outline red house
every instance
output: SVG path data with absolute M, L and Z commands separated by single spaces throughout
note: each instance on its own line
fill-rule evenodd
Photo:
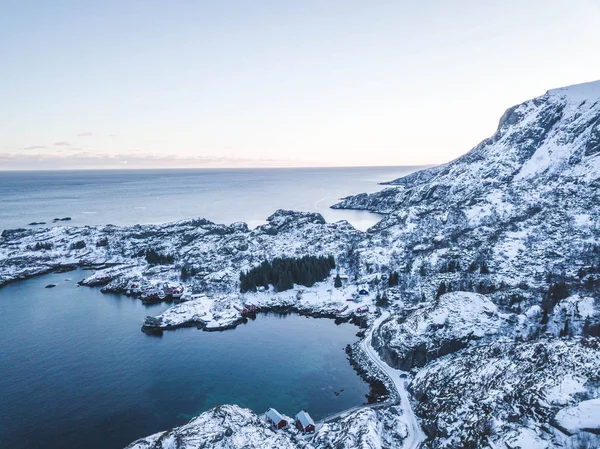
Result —
M 272 408 L 269 408 L 265 414 L 267 421 L 272 427 L 274 429 L 281 429 L 287 426 L 288 422 L 284 418 L 279 412 Z
M 313 432 L 315 431 L 315 424 L 313 420 L 307 412 L 303 410 L 298 413 L 295 418 L 296 427 L 304 433 Z

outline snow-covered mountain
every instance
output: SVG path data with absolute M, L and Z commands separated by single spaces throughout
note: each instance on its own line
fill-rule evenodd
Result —
M 463 156 L 447 164 L 418 172 L 392 182 L 394 186 L 377 193 L 348 197 L 334 207 L 366 209 L 387 214 L 383 220 L 371 229 L 361 251 L 367 263 L 391 266 L 401 265 L 407 274 L 419 274 L 438 281 L 443 278 L 456 284 L 461 280 L 485 283 L 481 292 L 522 285 L 520 296 L 529 297 L 532 290 L 547 290 L 549 278 L 579 285 L 587 280 L 590 286 L 596 282 L 588 277 L 598 263 L 600 184 L 600 81 L 551 91 L 540 97 L 511 108 L 503 115 L 496 133 Z M 486 276 L 467 279 L 466 273 L 480 273 L 482 264 L 486 264 Z M 438 284 L 423 287 L 429 299 Z M 591 272 L 581 277 L 580 268 Z
M 600 81 L 554 90 L 506 111 L 495 134 L 455 161 L 389 182 L 394 186 L 374 194 L 349 197 L 334 207 L 365 209 L 387 214 L 368 234 L 359 249 L 364 263 L 376 267 L 401 267 L 403 274 L 396 296 L 399 306 L 398 319 L 384 322 L 374 339 L 388 363 L 406 369 L 412 368 L 417 377 L 409 384 L 417 402 L 416 410 L 430 439 L 425 443 L 429 447 L 517 447 L 542 448 L 568 444 L 560 418 L 573 413 L 584 413 L 600 394 L 600 363 L 597 338 L 600 334 L 600 208 Z M 592 435 L 584 432 L 570 439 L 591 440 L 580 447 L 600 447 Z M 473 293 L 442 294 L 451 291 L 481 292 L 486 297 L 474 302 Z M 600 417 L 596 417 L 594 429 L 600 429 Z M 562 391 L 561 401 L 556 400 L 556 391 Z M 581 409 L 574 405 L 584 400 Z
M 495 134 L 455 161 L 392 181 L 384 191 L 347 198 L 334 207 L 364 209 L 386 214 L 380 222 L 364 234 L 345 222 L 327 223 L 317 214 L 278 210 L 265 225 L 250 231 L 245 224 L 219 225 L 200 219 L 167 224 L 127 227 L 99 226 L 5 231 L 0 239 L 0 284 L 68 266 L 97 267 L 97 271 L 83 283 L 103 283 L 109 291 L 124 291 L 133 279 L 179 280 L 184 267 L 190 274 L 185 286 L 213 297 L 167 311 L 157 319 L 164 327 L 190 321 L 216 303 L 235 320 L 235 304 L 244 304 L 238 293 L 238 275 L 266 258 L 306 254 L 331 255 L 355 285 L 383 295 L 376 302 L 387 307 L 391 315 L 367 337 L 389 365 L 406 370 L 414 408 L 427 435 L 424 448 L 500 448 L 600 447 L 600 418 L 594 419 L 600 393 L 600 81 L 555 90 L 505 111 Z M 364 409 L 321 427 L 310 441 L 289 433 L 274 434 L 251 412 L 227 405 L 205 413 L 181 427 L 134 442 L 133 448 L 212 447 L 401 448 L 406 440 L 415 448 L 421 439 L 407 437 L 407 409 L 401 401 L 376 410 Z M 306 292 L 302 310 L 322 311 L 333 306 L 318 294 L 329 286 Z M 258 293 L 251 299 L 261 306 L 277 305 L 283 300 L 270 292 Z M 173 258 L 173 263 L 149 265 L 144 256 L 148 250 Z M 393 271 L 399 272 L 397 286 L 382 279 Z
M 514 199 L 532 201 L 559 187 L 558 180 L 569 181 L 579 186 L 596 187 L 600 171 L 600 81 L 547 91 L 544 95 L 508 109 L 502 116 L 496 133 L 459 158 L 446 164 L 420 171 L 387 183 L 398 187 L 371 194 L 362 194 L 348 198 L 333 207 L 362 209 L 395 214 L 411 206 L 446 202 L 446 207 L 459 207 L 472 211 L 474 216 L 467 215 L 471 221 L 483 218 L 474 203 L 488 204 L 488 210 L 483 211 L 485 216 L 495 208 L 499 214 L 503 212 L 502 206 L 511 205 Z

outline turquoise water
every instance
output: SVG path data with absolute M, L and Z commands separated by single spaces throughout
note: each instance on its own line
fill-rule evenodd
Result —
M 76 271 L 62 274 L 52 274 L 8 285 L 0 290 L 0 447 L 26 448 L 119 448 L 138 438 L 182 424 L 196 414 L 222 403 L 235 403 L 261 413 L 271 406 L 290 416 L 305 408 L 316 418 L 365 402 L 368 386 L 353 371 L 346 358 L 344 346 L 357 340 L 355 326 L 348 324 L 337 325 L 331 320 L 297 316 L 259 315 L 257 319 L 230 331 L 210 333 L 190 328 L 166 332 L 162 338 L 146 336 L 140 329 L 144 316 L 161 313 L 165 305 L 143 306 L 139 300 L 117 295 L 103 294 L 96 288 L 77 287 L 76 281 L 84 277 L 85 271 Z M 54 289 L 43 288 L 50 283 L 58 284 Z

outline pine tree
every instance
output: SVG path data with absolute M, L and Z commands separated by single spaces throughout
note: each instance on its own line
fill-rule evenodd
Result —
M 439 299 L 442 295 L 446 293 L 446 284 L 442 281 L 439 286 L 437 291 L 435 299 Z
M 582 331 L 582 335 L 585 337 L 590 335 L 591 321 L 589 316 L 587 316 L 584 322 L 584 323 Z
M 486 262 L 484 260 L 481 264 L 480 269 L 480 274 L 489 274 L 489 269 Z
M 334 283 L 334 287 L 337 288 L 341 288 L 342 286 L 342 282 L 339 273 L 338 273 L 335 278 Z
M 563 329 L 560 331 L 559 336 L 562 337 L 567 337 L 569 334 L 569 320 L 568 317 L 565 321 Z

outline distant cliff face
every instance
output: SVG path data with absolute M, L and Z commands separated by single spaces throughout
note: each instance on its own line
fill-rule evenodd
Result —
M 394 265 L 394 259 L 403 263 L 407 272 L 414 274 L 421 270 L 429 274 L 438 272 L 452 260 L 459 261 L 463 268 L 486 261 L 496 282 L 516 286 L 520 281 L 536 287 L 547 284 L 546 274 L 558 274 L 575 279 L 578 268 L 589 264 L 600 233 L 600 81 L 549 91 L 544 95 L 511 108 L 502 116 L 497 132 L 463 156 L 447 164 L 418 172 L 391 182 L 394 186 L 377 193 L 348 197 L 334 207 L 343 208 L 367 209 L 389 215 L 369 231 L 370 238 L 362 254 L 368 253 L 368 247 L 390 248 L 387 252 L 378 254 L 366 262 Z
M 402 273 L 397 294 L 403 301 L 405 311 L 381 326 L 374 341 L 387 361 L 417 374 L 409 386 L 417 401 L 416 410 L 429 437 L 427 448 L 482 447 L 491 441 L 498 446 L 546 448 L 577 441 L 584 447 L 598 447 L 598 438 L 589 435 L 577 435 L 568 443 L 560 431 L 554 431 L 561 407 L 578 411 L 574 404 L 584 400 L 593 405 L 598 395 L 600 342 L 595 336 L 600 335 L 600 111 L 600 81 L 548 91 L 545 95 L 508 109 L 501 118 L 497 132 L 463 156 L 451 162 L 397 179 L 381 192 L 348 197 L 334 207 L 373 210 L 387 215 L 369 231 L 358 250 L 366 266 L 398 268 Z
M 345 199 L 333 207 L 365 209 L 385 213 L 392 213 L 417 205 L 437 205 L 460 206 L 462 202 L 470 203 L 479 199 L 484 200 L 493 192 L 502 192 L 510 197 L 497 199 L 507 202 L 514 199 L 533 200 L 536 193 L 540 194 L 559 187 L 559 182 L 567 181 L 596 187 L 600 172 L 600 81 L 548 91 L 545 95 L 508 109 L 501 118 L 497 132 L 463 156 L 447 164 L 420 171 L 388 183 L 397 187 L 369 195 L 363 194 Z M 534 188 L 541 188 L 542 192 L 527 192 Z

